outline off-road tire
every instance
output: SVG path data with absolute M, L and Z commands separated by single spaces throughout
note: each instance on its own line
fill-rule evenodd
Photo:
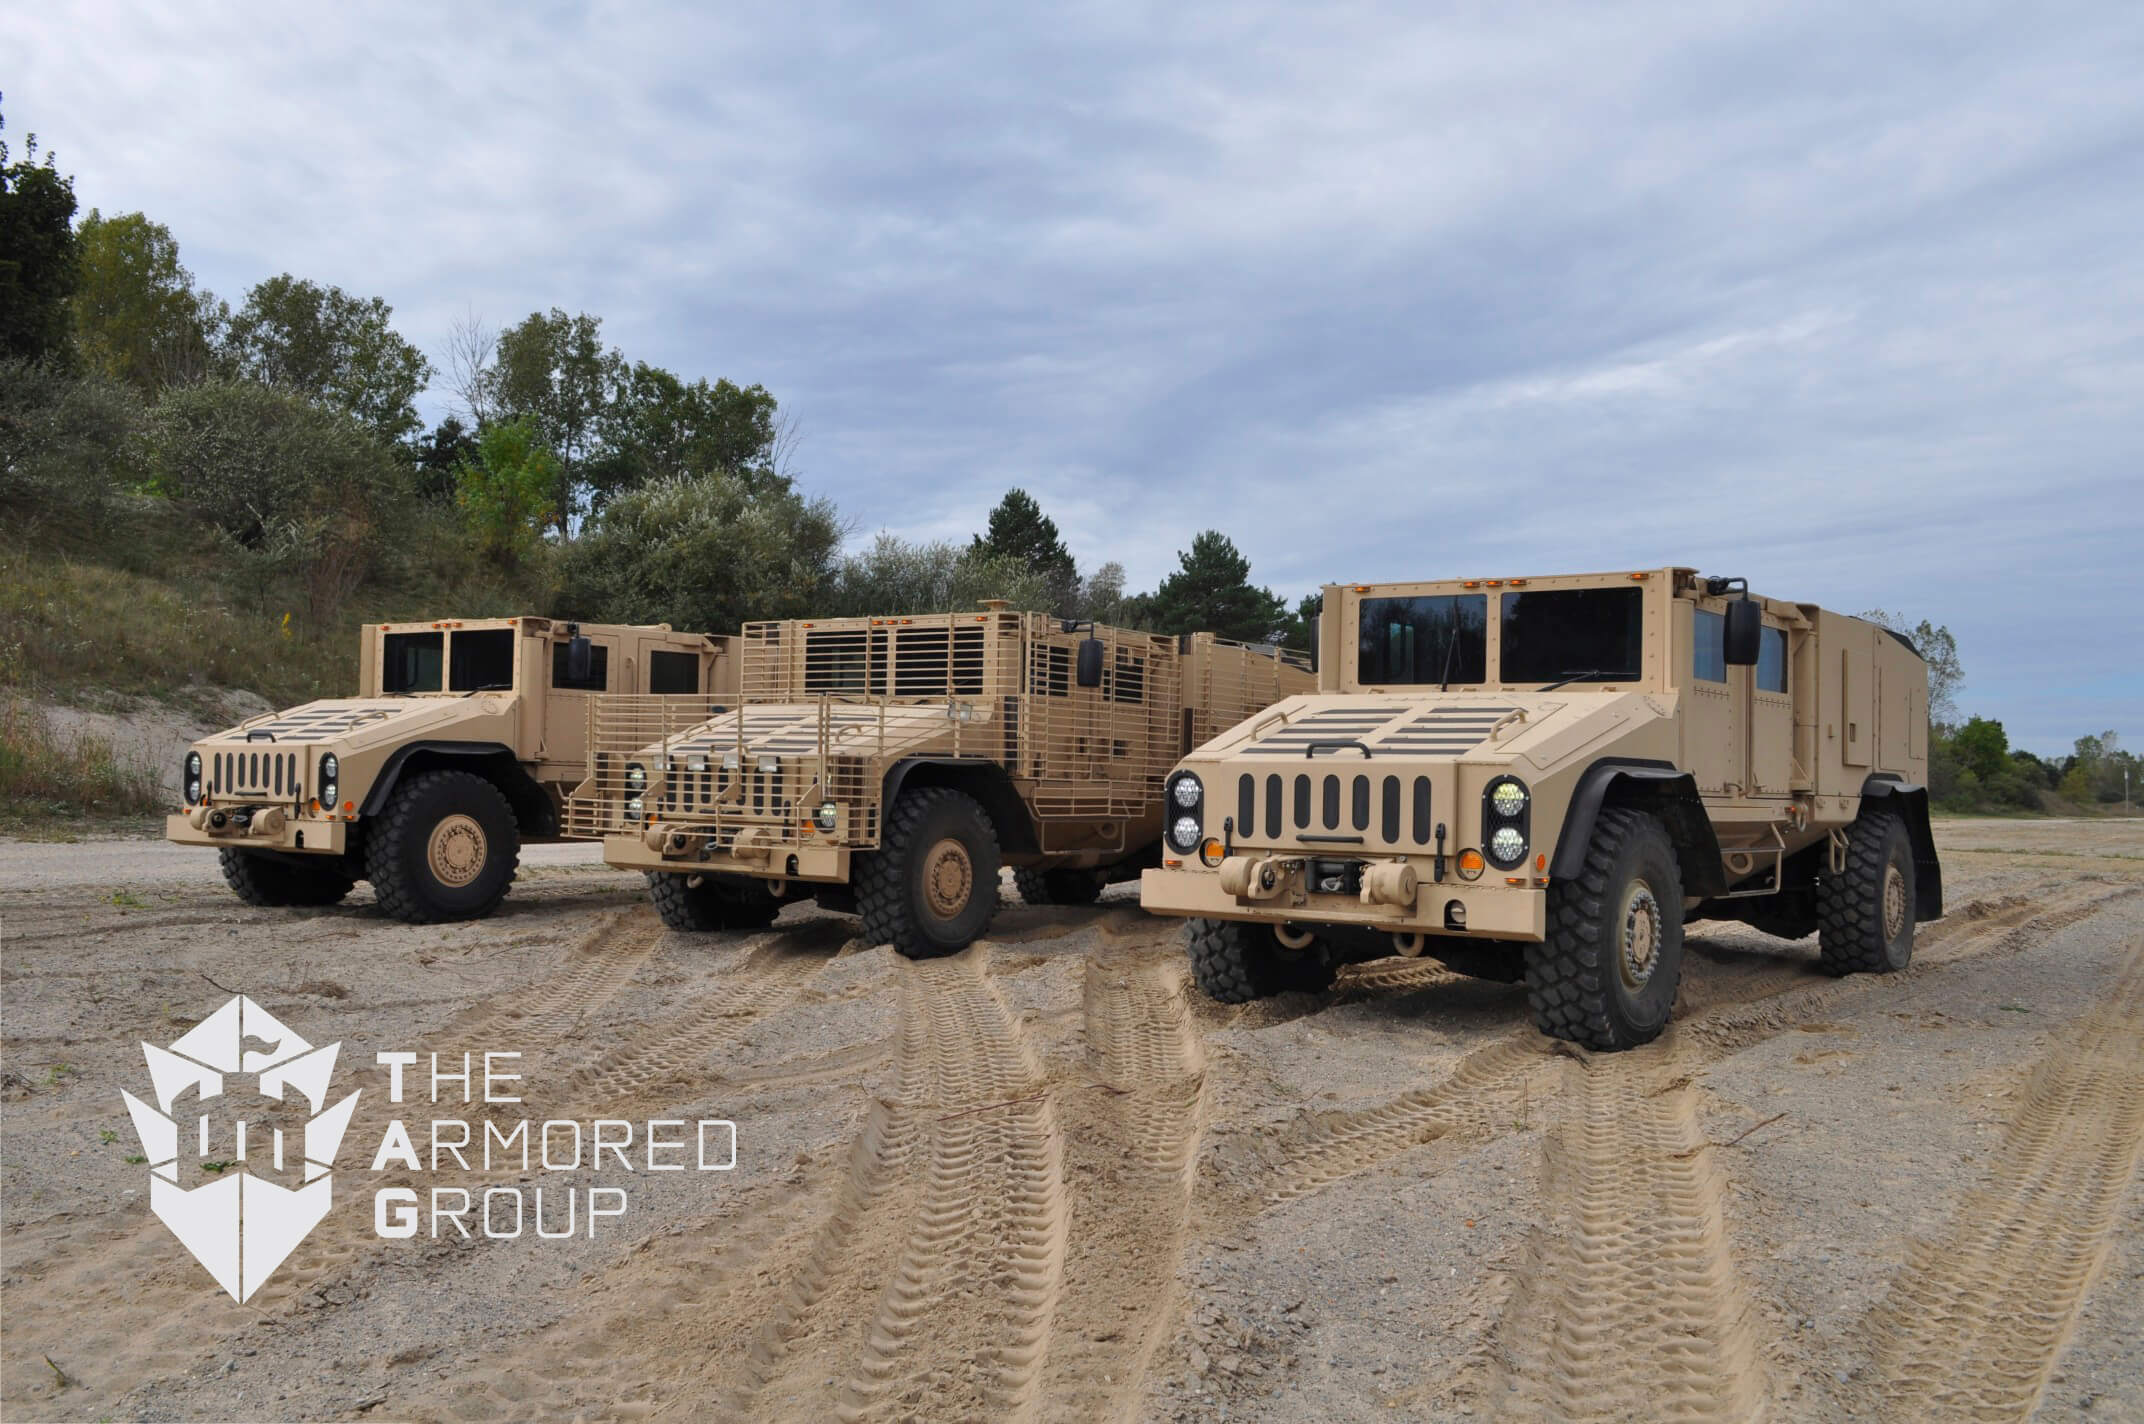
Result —
M 865 939 L 874 944 L 886 943 L 911 960 L 957 954 L 984 932 L 997 908 L 1000 851 L 993 825 L 983 807 L 969 795 L 949 788 L 923 787 L 902 792 L 888 812 L 879 850 L 854 857 L 852 876 Z M 932 884 L 956 889 L 959 861 L 966 866 L 966 899 L 956 907 L 935 896 L 926 879 L 927 870 L 943 876 Z
M 342 868 L 341 857 L 324 857 L 318 865 L 300 865 L 257 852 L 229 847 L 219 850 L 219 864 L 226 883 L 244 903 L 259 907 L 320 907 L 342 902 L 356 882 Z
M 1819 967 L 1833 975 L 1898 972 L 1911 962 L 1915 920 L 1915 866 L 1910 836 L 1902 819 L 1887 810 L 1864 811 L 1847 831 L 1848 844 L 1843 871 L 1833 875 L 1827 868 L 1818 883 Z
M 1526 960 L 1521 946 L 1482 939 L 1448 939 L 1432 935 L 1424 953 L 1457 974 L 1492 982 L 1517 983 L 1524 981 Z
M 1290 991 L 1319 993 L 1332 985 L 1338 971 L 1322 940 L 1296 952 L 1280 944 L 1271 925 L 1194 917 L 1186 922 L 1186 943 L 1195 982 L 1208 997 L 1222 1003 L 1244 1003 Z
M 782 903 L 756 885 L 724 877 L 686 872 L 645 872 L 650 899 L 663 924 L 671 930 L 699 933 L 728 929 L 754 929 L 769 926 L 782 909 Z
M 1548 891 L 1546 939 L 1525 949 L 1526 979 L 1531 1014 L 1542 1033 L 1600 1051 L 1620 1051 L 1650 1041 L 1663 1031 L 1673 1010 L 1683 956 L 1682 885 L 1672 842 L 1655 818 L 1630 808 L 1612 807 L 1599 812 L 1579 876 L 1553 884 Z
M 518 828 L 510 804 L 492 783 L 469 772 L 431 770 L 399 784 L 366 837 L 364 862 L 382 912 L 394 919 L 417 924 L 482 918 L 490 914 L 505 896 L 516 874 L 520 844 Z M 453 884 L 434 871 L 431 860 L 435 833 L 452 817 L 465 817 L 480 830 L 484 856 L 469 879 Z
M 1031 906 L 1053 905 L 1072 906 L 1092 904 L 1098 899 L 1104 885 L 1102 872 L 1090 869 L 1049 869 L 1023 867 L 1014 869 L 1014 882 L 1022 901 Z

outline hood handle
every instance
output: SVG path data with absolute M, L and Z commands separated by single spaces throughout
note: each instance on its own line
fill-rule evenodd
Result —
M 1369 746 L 1358 740 L 1344 739 L 1334 740 L 1312 740 L 1305 746 L 1305 759 L 1313 759 L 1319 749 L 1342 749 L 1353 748 L 1361 751 L 1365 760 L 1373 759 L 1373 754 Z

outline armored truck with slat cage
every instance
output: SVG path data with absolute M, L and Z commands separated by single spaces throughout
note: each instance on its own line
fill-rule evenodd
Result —
M 359 693 L 257 717 L 194 744 L 184 757 L 182 809 L 166 819 L 168 840 L 218 849 L 224 877 L 241 899 L 258 906 L 328 905 L 340 901 L 360 879 L 371 881 L 382 912 L 412 923 L 481 918 L 498 906 L 515 876 L 521 843 L 560 836 L 564 793 L 586 778 L 588 702 L 612 690 L 667 696 L 706 715 L 734 700 L 731 639 L 649 626 L 577 624 L 532 617 L 369 624 L 360 629 Z
M 1334 586 L 1324 589 L 1318 690 L 1283 701 L 1199 746 L 1167 776 L 1164 863 L 1143 873 L 1140 901 L 1152 913 L 1183 916 L 1196 982 L 1215 999 L 1238 1002 L 1290 989 L 1323 989 L 1345 962 L 1390 954 L 1435 956 L 1460 972 L 1523 983 L 1542 1031 L 1598 1049 L 1623 1049 L 1659 1035 L 1675 1003 L 1686 920 L 1731 918 L 1790 940 L 1816 933 L 1822 966 L 1833 972 L 1895 972 L 1909 962 L 1916 923 L 1942 914 L 1941 877 L 1927 815 L 1927 668 L 1907 640 L 1858 618 L 1751 594 L 1745 581 L 1671 568 L 1604 574 Z
M 1161 777 L 1181 754 L 1258 709 L 1315 685 L 1306 657 L 1270 646 L 1237 644 L 1208 634 L 1160 635 L 1067 621 L 990 604 L 973 613 L 748 623 L 738 641 L 738 705 L 713 718 L 677 698 L 609 696 L 593 705 L 590 776 L 568 801 L 568 833 L 602 838 L 607 863 L 643 871 L 665 924 L 690 931 L 766 925 L 788 901 L 806 898 L 862 917 L 864 936 L 915 958 L 952 953 L 979 937 L 996 911 L 1000 866 L 1011 865 L 1020 896 L 1031 903 L 1083 904 L 1157 860 L 1165 822 Z

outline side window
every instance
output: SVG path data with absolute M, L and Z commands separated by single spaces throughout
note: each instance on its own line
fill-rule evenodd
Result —
M 1033 650 L 1037 655 L 1030 668 L 1030 692 L 1034 695 L 1061 697 L 1069 696 L 1072 682 L 1071 649 L 1058 645 L 1045 645 Z
M 1136 704 L 1143 702 L 1145 674 L 1145 660 L 1120 647 L 1116 654 L 1116 660 L 1109 679 L 1108 697 L 1114 702 Z
M 1767 627 L 1762 630 L 1756 674 L 1756 687 L 1759 692 L 1787 693 L 1787 633 L 1782 629 Z
M 588 675 L 585 679 L 572 679 L 568 673 L 568 646 L 563 640 L 554 644 L 551 686 L 556 689 L 604 692 L 608 686 L 608 649 L 603 643 L 596 643 L 591 646 L 591 656 Z
M 656 694 L 694 694 L 698 692 L 699 657 L 695 654 L 675 651 L 655 650 L 650 653 L 650 692 Z
M 1693 676 L 1698 680 L 1724 684 L 1727 679 L 1724 651 L 1724 614 L 1697 609 L 1693 613 Z

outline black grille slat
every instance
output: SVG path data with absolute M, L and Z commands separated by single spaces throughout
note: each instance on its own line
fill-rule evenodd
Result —
M 1323 826 L 1328 830 L 1338 830 L 1341 820 L 1340 778 L 1336 775 L 1328 774 L 1323 778 L 1322 791 Z
M 1312 814 L 1311 803 L 1311 780 L 1307 774 L 1298 774 L 1294 780 L 1294 824 L 1300 829 L 1306 829 L 1310 826 Z
M 1247 836 L 1253 833 L 1255 822 L 1255 777 L 1246 773 L 1239 776 L 1238 788 L 1237 825 L 1240 833 Z
M 1416 777 L 1412 787 L 1413 837 L 1416 844 L 1428 845 L 1432 838 L 1431 811 L 1431 783 L 1428 777 Z
M 1277 773 L 1266 777 L 1265 831 L 1268 840 L 1276 840 L 1281 836 L 1283 828 L 1283 802 L 1282 779 Z
M 1382 783 L 1382 838 L 1387 843 L 1398 844 L 1401 834 L 1401 784 L 1397 776 L 1387 776 Z
M 1352 819 L 1353 829 L 1359 832 L 1367 832 L 1371 818 L 1371 803 L 1370 784 L 1367 776 L 1359 775 L 1353 779 L 1352 792 Z

